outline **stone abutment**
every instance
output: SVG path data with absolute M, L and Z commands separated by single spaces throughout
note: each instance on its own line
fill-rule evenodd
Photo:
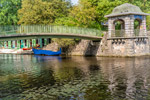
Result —
M 107 36 L 105 35 L 102 40 L 98 41 L 86 40 L 82 40 L 78 43 L 75 45 L 68 48 L 64 53 L 68 55 L 79 56 L 130 56 L 137 56 L 150 55 L 150 37 L 140 37 L 122 38 L 107 38 Z M 44 49 L 48 50 L 52 50 L 57 51 L 58 45 L 56 43 L 52 43 L 43 48 Z

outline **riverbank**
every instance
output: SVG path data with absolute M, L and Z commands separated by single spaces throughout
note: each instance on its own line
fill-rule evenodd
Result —
M 33 54 L 32 50 L 23 51 L 22 49 L 0 49 L 0 54 Z

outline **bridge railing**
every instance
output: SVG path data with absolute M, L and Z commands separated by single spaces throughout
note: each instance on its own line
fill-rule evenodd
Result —
M 76 27 L 61 26 L 51 25 L 23 25 L 19 26 L 0 26 L 0 35 L 18 34 L 25 34 L 29 33 L 27 34 L 38 33 L 53 33 L 68 34 L 74 34 L 83 35 L 98 36 L 102 36 L 102 31 L 97 29 L 86 28 Z
M 124 37 L 125 35 L 125 30 L 112 30 L 111 33 L 112 33 L 111 37 Z
M 125 34 L 125 30 L 112 30 L 111 33 L 112 33 L 111 37 L 128 37 L 126 35 L 128 34 Z M 134 34 L 131 35 L 134 36 L 146 36 L 145 31 L 146 30 L 138 29 L 134 29 Z

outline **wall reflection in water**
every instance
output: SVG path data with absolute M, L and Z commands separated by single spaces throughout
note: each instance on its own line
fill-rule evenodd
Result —
M 15 55 L 0 55 L 0 99 L 20 100 L 26 100 L 30 99 L 35 100 L 39 99 L 48 100 L 75 100 L 73 99 L 82 100 L 148 100 L 150 95 L 149 90 L 150 92 L 150 73 L 149 75 L 150 69 L 150 57 L 130 58 L 123 58 L 89 57 L 71 57 L 49 56 Z

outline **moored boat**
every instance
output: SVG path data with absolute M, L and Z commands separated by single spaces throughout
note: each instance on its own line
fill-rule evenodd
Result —
M 48 50 L 41 50 L 32 48 L 33 53 L 35 54 L 42 55 L 46 55 L 57 56 L 61 54 L 61 47 L 60 50 L 56 52 Z
M 36 48 L 35 49 L 41 46 L 39 45 L 34 46 L 36 47 L 24 48 L 22 49 L 25 50 L 31 50 L 32 48 Z

